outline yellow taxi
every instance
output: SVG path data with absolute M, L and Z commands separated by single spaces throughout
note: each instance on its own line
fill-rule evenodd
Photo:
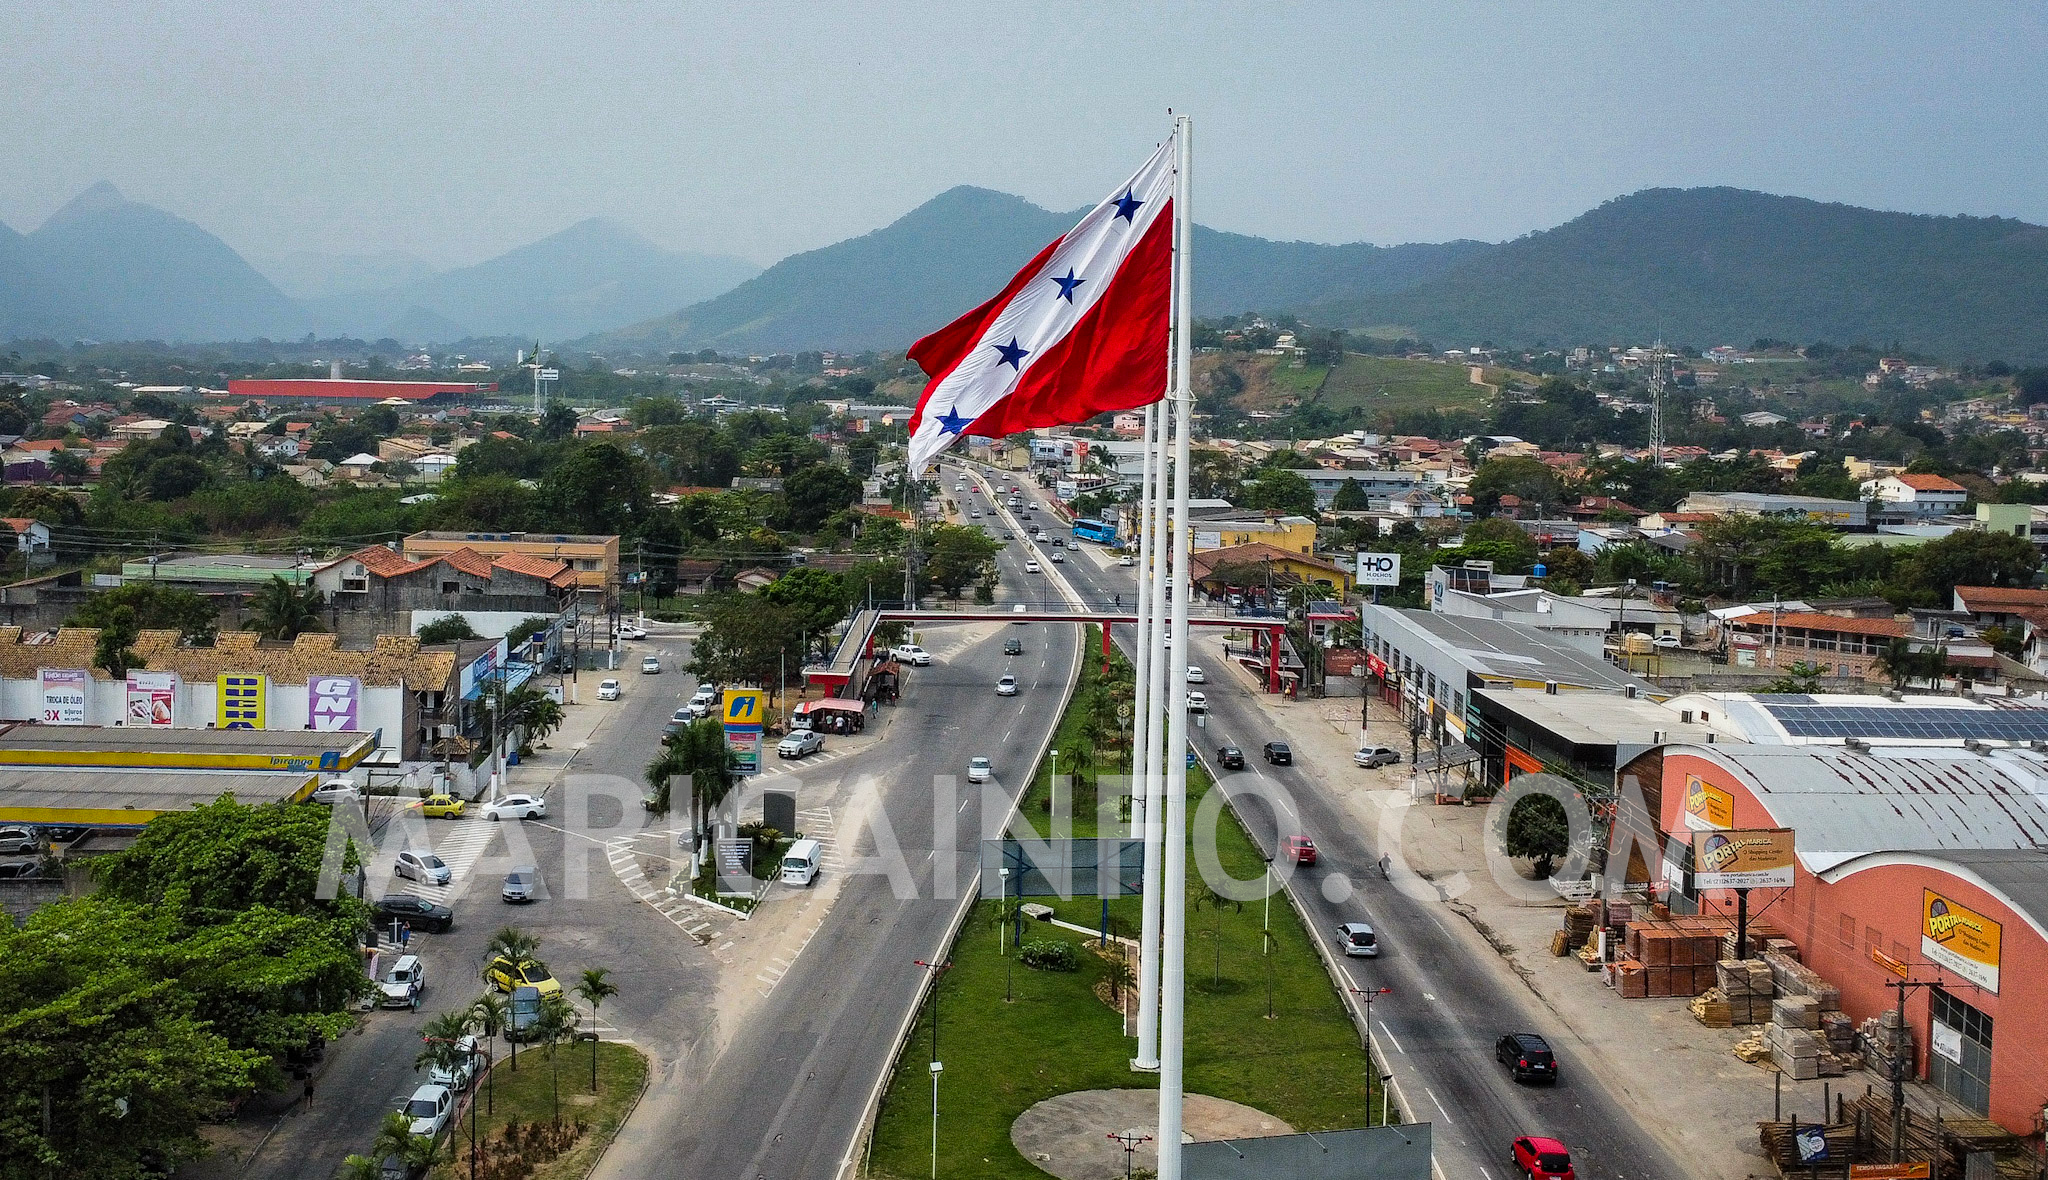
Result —
M 448 794 L 436 794 L 427 797 L 421 801 L 420 808 L 423 815 L 429 818 L 458 819 L 465 813 L 466 801 Z
M 501 955 L 494 958 L 484 972 L 486 980 L 499 991 L 509 993 L 517 986 L 533 986 L 543 995 L 559 993 L 563 990 L 560 981 L 553 977 L 546 966 L 536 960 L 528 959 L 515 964 L 506 956 Z

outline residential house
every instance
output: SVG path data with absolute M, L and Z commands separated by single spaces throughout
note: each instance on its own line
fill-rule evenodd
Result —
M 1196 553 L 1263 542 L 1299 554 L 1312 554 L 1317 532 L 1317 522 L 1309 517 L 1273 513 L 1265 514 L 1233 508 L 1203 512 L 1190 509 L 1189 516 L 1191 550 Z
M 489 556 L 468 547 L 414 560 L 383 546 L 370 546 L 311 570 L 308 581 L 327 596 L 335 629 L 346 634 L 415 633 L 413 613 L 462 614 L 479 634 L 499 637 L 528 617 L 559 619 L 576 600 L 576 574 L 566 562 L 510 552 Z
M 514 553 L 536 558 L 562 561 L 575 570 L 580 593 L 610 598 L 616 594 L 620 580 L 619 536 L 609 535 L 427 531 L 410 535 L 401 542 L 401 550 L 408 559 L 418 560 L 467 548 L 493 558 Z
M 0 518 L 0 523 L 4 523 L 13 530 L 17 551 L 24 553 L 47 552 L 51 544 L 51 530 L 47 524 L 32 518 Z
M 1961 512 L 1970 494 L 1960 484 L 1939 475 L 1901 473 L 1885 475 L 1865 482 L 1860 486 L 1864 495 L 1875 499 L 1887 507 L 1879 511 L 1881 518 L 1896 518 L 1901 522 L 1923 521 L 1935 517 Z
M 1269 584 L 1278 589 L 1301 585 L 1316 586 L 1335 591 L 1340 598 L 1352 588 L 1353 580 L 1350 572 L 1330 561 L 1263 542 L 1252 542 L 1224 548 L 1215 548 L 1196 553 L 1191 557 L 1189 569 L 1192 583 L 1206 592 L 1216 594 L 1231 588 L 1263 587 Z
M 752 592 L 762 589 L 778 580 L 780 576 L 779 571 L 757 566 L 744 569 L 734 576 L 734 584 L 736 589 L 743 592 Z
M 1821 667 L 1823 674 L 1843 678 L 1855 677 L 1881 681 L 1889 678 L 1874 666 L 1893 640 L 1908 636 L 1910 628 L 1906 623 L 1891 619 L 1849 618 L 1815 612 L 1761 610 L 1726 622 L 1731 664 L 1739 667 L 1784 670 L 1803 663 Z

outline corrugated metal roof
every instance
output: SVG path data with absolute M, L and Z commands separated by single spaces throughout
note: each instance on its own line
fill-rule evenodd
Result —
M 1810 871 L 1819 873 L 1855 857 L 1878 852 L 1926 850 L 2030 849 L 2048 845 L 2048 761 L 2030 751 L 2006 750 L 1987 755 L 1959 754 L 1949 750 L 1878 749 L 1868 752 L 1815 747 L 1686 745 L 1669 749 L 1718 762 L 1741 776 L 1777 824 L 1795 829 L 1797 854 Z

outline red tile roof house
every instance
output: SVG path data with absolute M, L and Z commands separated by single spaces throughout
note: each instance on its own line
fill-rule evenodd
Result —
M 1954 610 L 1969 612 L 1980 626 L 1997 625 L 2008 629 L 2017 625 L 2032 612 L 2048 610 L 2048 590 L 2010 587 L 1956 586 L 1954 590 Z
M 1892 507 L 1893 514 L 1920 519 L 1961 512 L 1969 497 L 1967 489 L 1951 480 L 1935 474 L 1892 474 L 1867 482 L 1862 487 L 1863 492 Z
M 1730 662 L 1738 666 L 1781 670 L 1806 662 L 1817 666 L 1828 676 L 1884 681 L 1890 678 L 1872 666 L 1887 650 L 1892 640 L 1906 636 L 1911 631 L 1908 623 L 1890 619 L 1849 618 L 1817 613 L 1761 610 L 1730 622 Z

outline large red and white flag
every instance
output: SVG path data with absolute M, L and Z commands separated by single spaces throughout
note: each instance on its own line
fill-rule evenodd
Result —
M 1104 412 L 1133 408 L 1159 400 L 1165 394 L 1171 291 L 1175 147 L 1170 137 L 1127 182 L 1082 218 L 1072 230 L 1043 249 L 991 300 L 913 345 L 908 354 L 931 378 L 909 427 L 911 470 L 916 473 L 965 434 L 995 437 L 1043 426 L 1078 423 Z

